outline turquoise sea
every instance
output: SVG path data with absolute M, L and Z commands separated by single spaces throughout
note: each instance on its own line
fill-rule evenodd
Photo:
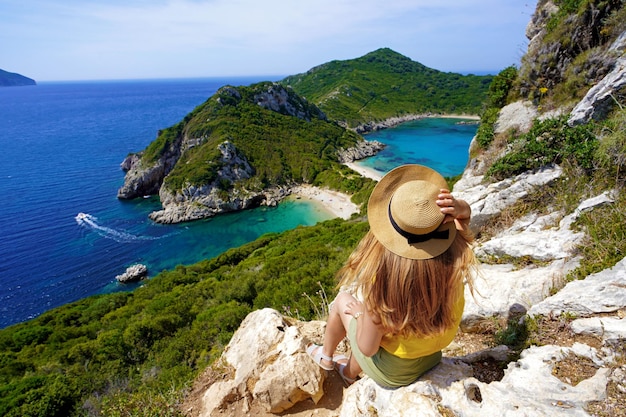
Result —
M 446 177 L 453 177 L 463 172 L 468 160 L 469 144 L 477 129 L 477 124 L 471 121 L 453 118 L 426 118 L 418 120 L 407 122 L 392 128 L 370 133 L 365 137 L 369 140 L 377 140 L 388 145 L 374 157 L 357 162 L 357 164 L 374 170 L 382 175 L 397 166 L 410 163 L 420 164 L 431 167 Z
M 265 233 L 283 231 L 301 225 L 311 225 L 330 218 L 330 214 L 320 206 L 303 200 L 286 201 L 275 208 L 261 208 L 178 225 L 156 225 L 147 218 L 148 213 L 160 207 L 157 197 L 128 201 L 117 200 L 116 193 L 125 178 L 119 165 L 128 153 L 144 149 L 155 137 L 158 130 L 175 124 L 223 85 L 246 85 L 270 78 L 266 77 L 241 78 L 78 82 L 43 82 L 36 86 L 0 89 L 0 225 L 0 328 L 34 317 L 49 309 L 94 294 L 132 289 L 133 285 L 119 285 L 114 278 L 133 263 L 141 262 L 147 265 L 152 275 L 180 264 L 189 264 L 211 257 L 255 239 Z M 462 172 L 467 160 L 467 147 L 477 127 L 457 124 L 453 119 L 426 119 L 370 135 L 390 146 L 378 156 L 362 162 L 384 172 L 401 163 L 414 162 L 429 165 L 449 176 Z M 77 220 L 78 213 L 86 213 L 86 218 Z

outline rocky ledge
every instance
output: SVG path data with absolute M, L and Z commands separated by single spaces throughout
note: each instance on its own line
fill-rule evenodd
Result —
M 341 148 L 338 152 L 338 158 L 341 163 L 349 163 L 369 157 L 373 156 L 383 149 L 386 145 L 378 141 L 370 141 L 364 140 L 357 143 L 356 146 L 346 149 Z

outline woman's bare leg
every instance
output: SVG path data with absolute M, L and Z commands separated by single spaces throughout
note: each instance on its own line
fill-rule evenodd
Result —
M 347 333 L 352 315 L 345 313 L 346 305 L 351 302 L 356 300 L 350 293 L 340 292 L 333 302 L 329 314 L 325 331 L 324 341 L 322 349 L 323 353 L 329 356 L 333 355 L 339 343 L 343 340 Z M 350 378 L 355 378 L 362 371 L 353 355 L 351 356 L 349 364 L 344 370 L 344 375 Z

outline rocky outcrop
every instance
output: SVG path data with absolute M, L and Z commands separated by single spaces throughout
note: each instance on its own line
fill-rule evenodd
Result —
M 603 79 L 589 90 L 585 96 L 575 107 L 572 111 L 567 124 L 574 125 L 587 123 L 593 119 L 596 120 L 602 119 L 618 102 L 618 98 L 626 85 L 626 32 L 624 32 L 612 45 L 606 55 L 614 55 L 619 57 L 616 62 L 611 72 L 606 75 Z
M 369 157 L 375 155 L 385 147 L 385 144 L 378 141 L 370 141 L 365 140 L 357 142 L 356 146 L 346 149 L 341 148 L 338 152 L 338 156 L 339 162 L 344 163 L 349 163 Z
M 135 264 L 128 267 L 124 273 L 116 276 L 116 280 L 121 283 L 126 283 L 138 281 L 142 279 L 147 277 L 148 269 L 146 265 L 140 264 Z
M 471 170 L 466 170 L 461 179 L 455 184 L 454 189 L 457 196 L 468 201 L 472 208 L 472 227 L 475 232 L 479 230 L 492 218 L 500 214 L 502 210 L 528 195 L 533 190 L 548 184 L 561 176 L 563 170 L 558 166 L 548 166 L 533 172 L 526 172 L 515 177 L 492 183 L 483 182 L 485 176 L 476 174 Z
M 258 105 L 266 109 L 283 114 L 292 116 L 309 121 L 313 118 L 317 118 L 323 120 L 327 120 L 326 115 L 318 108 L 310 104 L 302 97 L 278 83 L 275 83 L 266 90 L 254 95 L 254 102 Z
M 217 146 L 221 154 L 221 159 L 209 163 L 220 166 L 216 179 L 210 183 L 198 184 L 183 184 L 181 188 L 174 190 L 168 187 L 165 179 L 175 167 L 182 156 L 205 144 L 209 138 L 209 133 L 188 134 L 187 123 L 194 118 L 191 113 L 184 121 L 167 132 L 169 136 L 168 140 L 162 139 L 167 145 L 156 162 L 146 162 L 142 152 L 128 155 L 120 165 L 126 174 L 123 186 L 118 190 L 117 197 L 121 199 L 131 199 L 159 193 L 163 209 L 150 214 L 150 218 L 159 223 L 175 223 L 206 218 L 222 212 L 240 210 L 265 205 L 273 206 L 289 194 L 289 186 L 283 185 L 264 189 L 259 181 L 248 181 L 244 187 L 240 182 L 252 178 L 256 172 L 243 154 L 228 140 Z M 289 88 L 277 83 L 264 83 L 246 88 L 227 86 L 220 88 L 212 98 L 204 111 L 210 114 L 219 114 L 218 109 L 225 106 L 237 106 L 242 100 L 246 100 L 268 110 L 309 121 L 314 119 L 327 120 L 326 115 L 317 107 L 295 93 Z
M 264 206 L 275 206 L 286 197 L 291 194 L 290 187 L 277 187 L 255 191 L 251 191 L 243 188 L 231 190 L 228 194 L 221 193 L 217 187 L 209 185 L 200 187 L 191 186 L 184 189 L 183 193 L 172 194 L 169 190 L 163 188 L 159 195 L 164 209 L 149 213 L 149 218 L 158 223 L 171 224 L 208 218 L 218 214 Z
M 582 280 L 570 282 L 556 294 L 532 306 L 528 312 L 532 315 L 557 316 L 565 313 L 572 314 L 578 317 L 587 317 L 599 314 L 615 314 L 625 306 L 626 296 L 626 257 L 612 268 L 589 276 Z M 597 317 L 596 323 L 600 324 L 604 322 L 618 324 L 614 319 L 606 320 L 610 317 Z M 626 328 L 620 324 L 621 332 L 615 337 L 609 337 L 613 339 L 617 338 L 626 339 Z M 625 321 L 623 316 L 618 322 Z M 601 331 L 599 336 L 606 336 Z M 593 324 L 589 320 L 587 324 Z M 592 328 L 598 328 L 595 324 Z M 591 333 L 598 333 L 597 330 Z
M 538 116 L 537 108 L 530 101 L 517 101 L 502 108 L 500 111 L 498 119 L 494 126 L 494 133 L 498 134 L 506 132 L 510 130 L 515 130 L 523 132 L 528 131 L 532 125 L 533 120 Z
M 179 159 L 181 154 L 181 145 L 182 138 L 176 138 L 178 139 L 167 147 L 156 162 L 148 164 L 142 159 L 137 160 L 133 155 L 126 158 L 122 164 L 122 168 L 129 167 L 124 180 L 122 187 L 118 190 L 117 197 L 121 199 L 132 199 L 149 195 L 153 195 L 158 193 L 165 177 L 172 170 Z
M 128 155 L 123 161 L 120 165 L 120 167 L 124 172 L 128 172 L 132 169 L 140 162 L 142 153 L 140 152 L 138 153 L 133 153 Z
M 613 68 L 616 56 L 610 53 L 606 54 L 604 44 L 608 39 L 604 26 L 605 22 L 617 6 L 614 2 L 586 3 L 584 7 L 565 16 L 559 16 L 560 24 L 558 33 L 549 32 L 548 28 L 552 18 L 559 13 L 559 6 L 549 0 L 540 1 L 526 30 L 526 35 L 529 40 L 528 50 L 522 60 L 519 72 L 520 92 L 523 97 L 538 97 L 539 88 L 551 90 L 569 77 L 573 73 L 583 77 L 586 85 L 592 85 L 602 79 Z M 587 54 L 584 60 L 576 60 L 580 54 Z
M 198 186 L 188 184 L 181 190 L 173 191 L 166 186 L 160 188 L 159 194 L 163 209 L 149 214 L 150 218 L 159 223 L 177 223 L 210 217 L 220 213 L 256 207 L 262 204 L 269 205 L 274 205 L 287 193 L 281 188 L 257 191 L 249 190 L 236 185 L 238 181 L 251 178 L 255 172 L 245 157 L 239 153 L 231 142 L 226 141 L 217 146 L 221 156 L 219 163 L 220 167 L 216 180 L 209 184 Z M 233 185 L 233 189 L 225 193 L 221 187 L 224 182 Z

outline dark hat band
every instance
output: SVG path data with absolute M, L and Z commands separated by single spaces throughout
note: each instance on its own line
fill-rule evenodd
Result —
M 422 243 L 427 241 L 431 239 L 444 239 L 444 240 L 449 238 L 449 229 L 441 231 L 437 230 L 441 225 L 441 224 L 433 231 L 429 233 L 423 234 L 414 234 L 406 231 L 401 228 L 395 221 L 392 215 L 391 208 L 391 199 L 388 208 L 388 214 L 390 222 L 393 227 L 399 234 L 407 239 L 408 244 Z

